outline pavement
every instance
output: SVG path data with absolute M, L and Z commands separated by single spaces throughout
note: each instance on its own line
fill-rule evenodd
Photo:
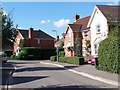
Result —
M 53 62 L 49 60 L 43 60 L 45 61 L 40 61 L 41 64 L 49 64 L 54 65 L 58 67 L 60 67 L 66 69 L 71 72 L 84 76 L 88 78 L 90 78 L 101 82 L 116 86 L 119 86 L 120 84 L 119 85 L 120 82 L 118 80 L 118 74 L 111 73 L 103 71 L 98 70 L 95 68 L 96 67 L 89 64 L 83 65 L 76 65 L 65 63 L 57 62 Z

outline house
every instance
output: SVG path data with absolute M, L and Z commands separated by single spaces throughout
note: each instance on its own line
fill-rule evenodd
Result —
M 64 38 L 60 38 L 59 40 L 55 42 L 55 47 L 62 47 L 64 42 Z
M 39 47 L 43 49 L 50 49 L 54 48 L 54 38 L 49 35 L 41 30 L 35 30 L 32 28 L 28 29 L 30 30 L 18 29 L 18 33 L 15 39 L 14 46 L 14 51 L 17 55 L 20 51 L 20 45 L 19 47 L 20 43 L 20 40 L 24 40 L 24 47 Z
M 110 33 L 109 28 L 109 22 L 116 22 L 120 21 L 120 13 L 118 13 L 118 11 L 120 8 L 120 6 L 115 6 L 101 5 L 97 5 L 95 6 L 89 21 L 87 27 L 90 27 L 91 37 L 91 55 L 95 56 L 96 58 L 98 55 L 98 51 L 99 43 L 106 38 L 107 38 L 109 31 Z
M 90 16 L 84 17 L 85 18 L 80 18 L 80 17 L 79 15 L 75 15 L 74 17 L 74 21 L 73 24 L 69 24 L 67 25 L 67 29 L 65 31 L 63 37 L 64 35 L 64 46 L 65 56 L 68 57 L 72 56 L 76 56 L 75 54 L 77 49 L 77 52 L 79 52 L 79 55 L 81 56 L 83 56 L 81 55 L 86 56 L 86 50 L 81 48 L 86 48 L 86 44 L 85 46 L 86 40 L 89 40 L 90 42 L 90 35 L 89 28 L 87 28 L 87 26 Z

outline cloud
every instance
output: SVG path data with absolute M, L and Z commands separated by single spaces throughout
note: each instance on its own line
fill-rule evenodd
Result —
M 57 28 L 66 26 L 70 21 L 69 19 L 64 20 L 66 19 L 61 19 L 58 21 L 54 22 L 54 26 L 58 27 Z
M 42 20 L 41 19 L 40 24 L 46 24 L 50 22 L 50 20 Z

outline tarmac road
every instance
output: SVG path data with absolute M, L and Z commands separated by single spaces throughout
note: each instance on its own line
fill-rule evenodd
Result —
M 71 72 L 64 68 L 55 66 L 53 65 L 40 63 L 40 61 L 15 61 L 11 63 L 14 63 L 16 67 L 16 70 L 12 77 L 11 79 L 10 77 L 9 88 L 10 86 L 9 90 L 17 90 L 15 89 L 24 90 L 38 90 L 42 88 L 78 88 L 82 90 L 84 89 L 88 89 L 89 88 L 90 90 L 93 89 L 99 90 L 100 89 L 106 89 L 111 90 L 109 89 L 117 90 L 117 88 L 116 86 L 105 83 L 95 80 L 79 75 Z M 71 68 L 76 68 L 79 66 L 73 65 L 67 67 Z

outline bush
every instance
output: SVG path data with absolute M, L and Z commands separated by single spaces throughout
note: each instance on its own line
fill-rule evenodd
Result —
M 22 50 L 19 54 L 18 53 L 17 59 L 30 60 L 41 60 L 50 59 L 50 55 L 51 56 L 55 55 L 55 49 L 44 49 L 31 47 L 27 47 L 23 49 Z
M 27 52 L 23 51 L 22 51 L 18 54 L 17 59 L 19 60 L 23 60 L 28 59 L 28 55 Z
M 73 64 L 80 65 L 84 64 L 84 58 L 82 57 L 59 57 L 59 62 L 63 62 Z
M 56 56 L 51 56 L 50 59 L 52 61 L 57 61 Z
M 17 60 L 17 57 L 14 53 L 12 56 L 11 54 L 10 60 Z
M 108 37 L 109 38 L 107 38 L 103 41 L 100 43 L 98 51 L 98 65 L 96 67 L 97 69 L 109 72 L 115 73 L 119 73 L 120 69 L 119 63 L 120 63 L 119 59 L 120 61 L 119 55 L 120 57 L 120 52 L 119 45 L 120 45 L 119 41 L 118 37 L 119 39 L 119 35 L 118 30 L 120 29 L 116 28 L 118 26 L 113 27 L 113 25 L 110 29 L 110 33 Z
M 60 51 L 59 53 L 59 57 L 64 57 L 65 54 L 64 51 Z

